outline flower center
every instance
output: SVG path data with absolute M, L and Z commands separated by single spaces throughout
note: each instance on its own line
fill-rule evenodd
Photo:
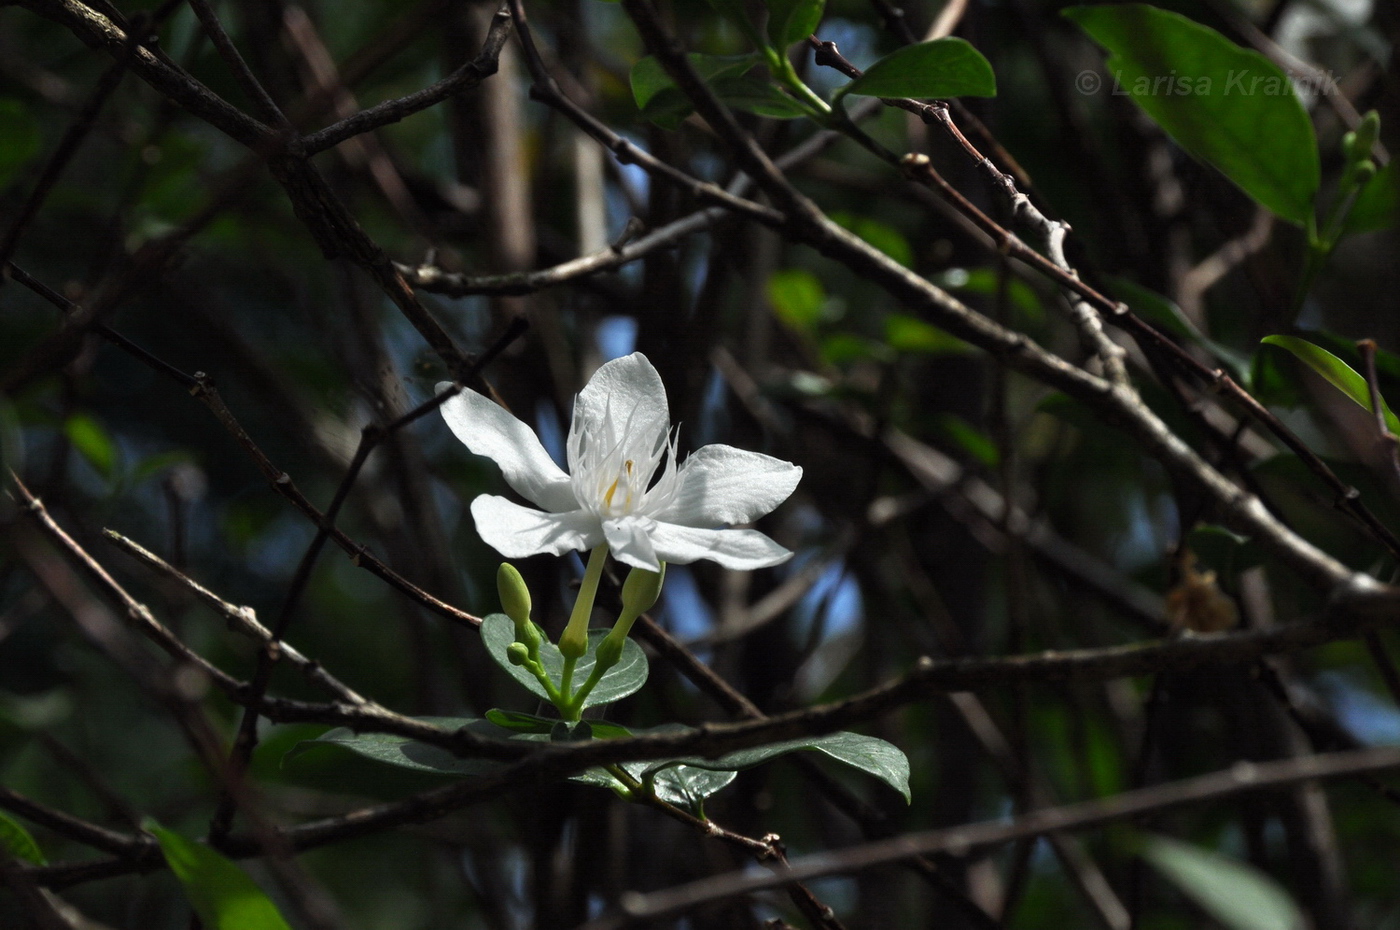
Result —
M 610 509 L 613 505 L 613 499 L 620 483 L 626 479 L 627 485 L 624 495 L 623 507 L 624 511 L 630 510 L 632 493 L 631 482 L 634 461 L 629 459 L 624 462 L 624 474 L 619 474 L 607 491 L 604 496 L 604 505 Z

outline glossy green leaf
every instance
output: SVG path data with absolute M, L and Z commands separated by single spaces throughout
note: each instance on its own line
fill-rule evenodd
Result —
M 76 450 L 104 477 L 110 477 L 116 462 L 117 452 L 115 445 L 105 429 L 93 418 L 84 414 L 76 414 L 68 418 L 65 424 L 65 434 Z
M 768 33 L 777 49 L 782 50 L 814 33 L 821 21 L 826 0 L 766 0 L 769 12 Z
M 14 859 L 37 865 L 46 865 L 47 861 L 34 838 L 21 824 L 3 811 L 0 811 L 0 846 Z
M 890 347 L 899 351 L 938 355 L 963 355 L 977 353 L 977 349 L 964 341 L 918 318 L 903 314 L 893 313 L 885 317 L 885 341 Z
M 616 665 L 609 669 L 584 701 L 584 708 L 614 702 L 639 690 L 648 678 L 648 664 L 644 652 L 632 639 L 626 639 L 624 643 L 620 659 Z M 537 678 L 524 668 L 510 664 L 505 651 L 515 639 L 514 625 L 505 614 L 492 614 L 484 618 L 480 631 L 483 641 L 491 655 L 504 670 L 529 690 L 547 701 L 548 695 Z M 576 662 L 573 681 L 576 685 L 586 680 L 594 667 L 597 646 L 608 633 L 605 629 L 589 630 L 588 652 Z M 557 684 L 562 676 L 563 657 L 556 645 L 545 641 L 540 648 L 540 661 L 546 672 Z
M 633 67 L 630 74 L 630 82 L 636 104 L 645 117 L 663 128 L 675 130 L 693 110 L 691 103 L 656 58 L 648 56 L 639 60 Z M 759 62 L 759 55 L 721 56 L 691 54 L 687 57 L 692 66 L 705 82 L 712 85 L 719 80 L 741 76 Z
M 1365 409 L 1371 410 L 1370 390 L 1364 377 L 1332 353 L 1304 339 L 1286 335 L 1273 335 L 1263 338 L 1262 343 L 1284 349 L 1306 364 L 1343 393 Z M 1400 435 L 1400 422 L 1383 397 L 1381 401 L 1387 426 L 1393 434 Z
M 401 735 L 382 733 L 356 733 L 346 728 L 336 728 L 315 739 L 300 742 L 287 753 L 283 762 L 284 766 L 321 747 L 338 747 L 374 761 L 421 772 L 467 776 L 483 774 L 500 766 L 498 761 L 480 758 L 461 758 L 438 746 L 416 741 Z M 417 719 L 451 729 L 465 728 L 481 736 L 499 738 L 510 738 L 513 734 L 489 721 L 475 718 L 437 717 L 423 717 Z
M 826 307 L 826 291 L 820 280 L 810 272 L 802 269 L 785 269 L 773 273 L 769 278 L 766 291 L 770 304 L 778 318 L 789 327 L 800 332 L 811 333 L 821 321 Z
M 799 751 L 816 751 L 867 773 L 889 785 L 910 802 L 908 759 L 901 750 L 884 740 L 848 732 L 840 732 L 818 737 L 801 738 L 740 750 L 714 759 L 687 757 L 650 763 L 645 771 L 654 772 L 678 763 L 695 768 L 732 772 L 751 768 L 783 755 Z
M 872 64 L 863 75 L 841 89 L 842 94 L 894 98 L 945 99 L 964 96 L 991 97 L 996 95 L 996 79 L 992 67 L 985 57 L 966 41 L 954 36 L 903 47 Z
M 1219 33 L 1178 14 L 1140 4 L 1071 7 L 1063 12 L 1111 53 L 1107 63 L 1109 93 L 1128 95 L 1187 152 L 1218 169 L 1249 196 L 1285 220 L 1304 226 L 1309 221 L 1320 182 L 1320 163 L 1312 123 L 1283 71 L 1260 53 L 1238 47 Z
M 1358 194 L 1345 221 L 1344 230 L 1349 234 L 1370 232 L 1395 226 L 1400 219 L 1400 174 L 1397 170 L 1397 163 L 1393 160 L 1376 173 Z
M 159 826 L 155 821 L 147 819 L 142 827 L 155 836 L 170 869 L 183 886 L 187 898 L 207 930 L 291 930 L 274 904 L 241 868 L 212 849 Z
M 1153 836 L 1145 841 L 1141 854 L 1156 870 L 1221 924 L 1231 930 L 1304 930 L 1308 925 L 1301 911 L 1284 890 L 1274 879 L 1252 866 L 1208 850 L 1165 837 Z
M 4 190 L 11 182 L 19 170 L 38 153 L 42 141 L 38 124 L 21 101 L 6 98 L 0 100 L 0 190 Z

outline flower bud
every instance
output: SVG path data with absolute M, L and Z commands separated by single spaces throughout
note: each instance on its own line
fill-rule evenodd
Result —
M 506 648 L 506 655 L 507 659 L 512 665 L 519 666 L 525 665 L 529 660 L 529 649 L 524 643 L 518 642 L 513 642 Z
M 665 564 L 661 563 L 659 573 L 637 568 L 632 568 L 622 588 L 621 596 L 624 612 L 638 615 L 650 609 L 658 600 L 664 579 Z
M 595 661 L 596 667 L 605 671 L 616 665 L 620 658 L 625 637 L 617 637 L 610 635 L 602 640 L 597 649 Z
M 504 613 L 512 619 L 518 629 L 529 620 L 532 605 L 530 593 L 523 578 L 515 567 L 509 563 L 502 563 L 498 569 L 497 580 L 498 595 Z

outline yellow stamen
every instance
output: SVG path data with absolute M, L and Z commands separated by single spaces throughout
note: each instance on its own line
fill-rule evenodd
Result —
M 604 498 L 605 506 L 611 507 L 614 495 L 623 476 L 619 476 L 605 493 Z M 628 477 L 630 478 L 634 464 L 633 460 L 625 460 L 625 469 Z

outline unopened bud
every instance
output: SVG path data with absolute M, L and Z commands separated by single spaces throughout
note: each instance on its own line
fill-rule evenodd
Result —
M 658 600 L 664 579 L 665 564 L 661 563 L 659 573 L 633 567 L 622 587 L 621 597 L 624 610 L 635 615 L 649 610 Z
M 532 606 L 530 593 L 524 579 L 515 567 L 509 563 L 501 563 L 497 573 L 497 585 L 499 599 L 504 613 L 511 618 L 518 628 L 529 620 Z
M 1377 168 L 1374 162 L 1368 158 L 1363 160 L 1357 164 L 1354 170 L 1354 175 L 1357 187 L 1360 188 L 1369 182 L 1376 173 Z
M 625 637 L 615 637 L 609 634 L 597 647 L 595 660 L 597 668 L 606 670 L 616 665 L 620 658 Z
M 1379 115 L 1373 110 L 1366 114 L 1355 129 L 1344 134 L 1342 138 L 1342 150 L 1348 162 L 1356 163 L 1368 157 L 1379 135 Z
M 518 666 L 522 666 L 529 661 L 529 649 L 524 643 L 518 642 L 513 642 L 506 648 L 506 656 L 508 661 L 513 665 Z

